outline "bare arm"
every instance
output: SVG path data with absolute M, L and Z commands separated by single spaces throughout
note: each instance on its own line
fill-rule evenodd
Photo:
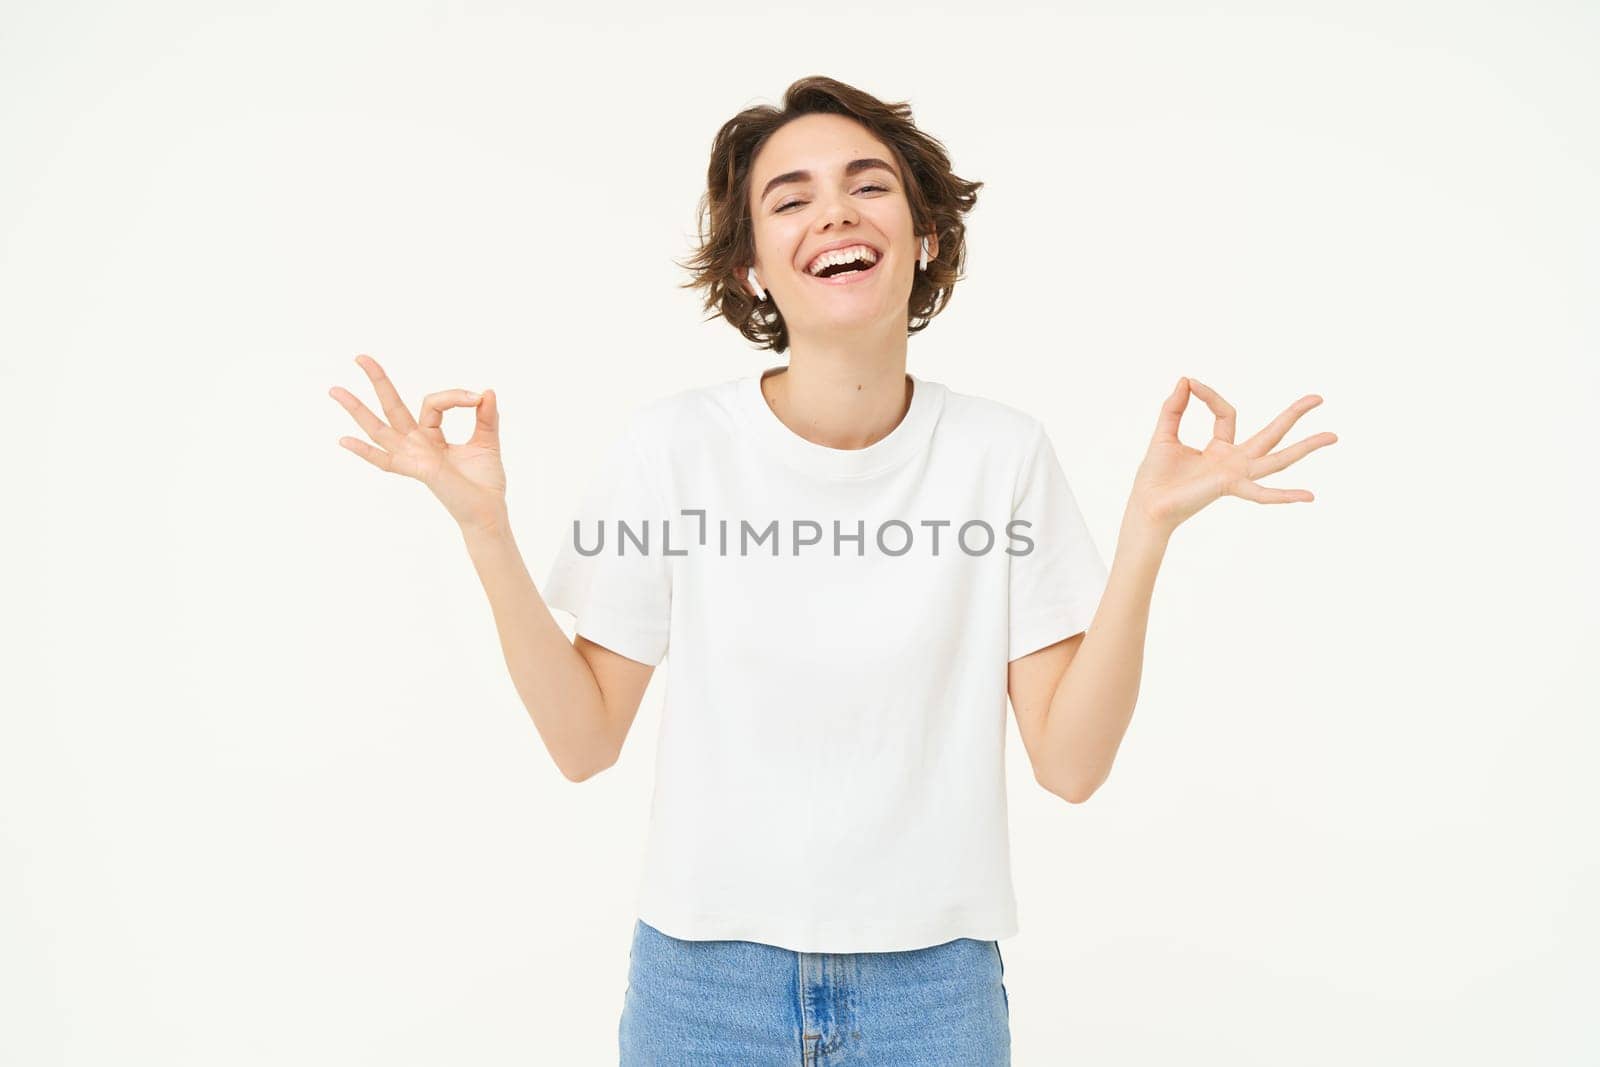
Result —
M 1104 593 L 1089 629 L 1071 640 L 1078 646 L 1065 660 L 1060 673 L 1023 697 L 1026 706 L 1044 709 L 1038 716 L 1036 778 L 1052 792 L 1075 804 L 1087 800 L 1108 776 L 1135 709 L 1141 681 L 1147 630 L 1154 585 L 1171 534 L 1130 517 L 1125 519 Z
M 371 381 L 385 416 L 380 418 L 350 392 L 335 385 L 328 394 L 348 412 L 373 443 L 344 435 L 338 444 L 381 471 L 420 481 L 443 503 L 460 529 L 490 602 L 512 680 L 550 754 L 566 778 L 580 782 L 614 763 L 654 668 L 626 658 L 580 636 L 569 643 L 532 581 L 510 531 L 505 502 L 506 479 L 500 455 L 498 398 L 491 389 L 480 393 L 456 388 L 426 395 L 414 417 L 380 364 L 365 353 L 355 360 Z M 445 440 L 442 427 L 443 412 L 461 406 L 477 410 L 473 437 L 460 445 Z
M 1235 445 L 1236 411 L 1218 393 L 1194 379 L 1182 378 L 1165 402 L 1123 518 L 1115 559 L 1095 617 L 1073 653 L 1055 652 L 1039 661 L 1063 671 L 1053 683 L 1045 665 L 1025 671 L 1021 706 L 1033 709 L 1034 739 L 1029 748 L 1039 781 L 1071 802 L 1085 801 L 1107 778 L 1134 711 L 1140 686 L 1149 613 L 1155 582 L 1173 531 L 1184 521 L 1221 496 L 1230 495 L 1264 505 L 1314 500 L 1309 490 L 1266 488 L 1254 480 L 1281 470 L 1313 451 L 1338 441 L 1332 432 L 1321 433 L 1273 451 L 1300 416 L 1323 402 L 1315 393 L 1301 398 L 1245 442 Z M 1187 447 L 1178 439 L 1178 428 L 1192 389 L 1215 415 L 1213 435 L 1203 451 Z
M 502 652 L 514 685 L 545 746 L 565 777 L 579 783 L 615 763 L 655 667 L 620 655 L 580 636 L 569 642 L 533 582 L 508 525 L 499 523 L 483 527 L 461 527 L 468 550 L 490 603 L 500 639 Z

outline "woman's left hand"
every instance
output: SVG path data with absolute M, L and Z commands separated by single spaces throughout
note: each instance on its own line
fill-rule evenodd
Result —
M 1303 414 L 1323 402 L 1317 394 L 1303 397 L 1243 444 L 1234 444 L 1236 412 L 1218 393 L 1194 379 L 1182 378 L 1164 404 L 1147 454 L 1139 469 L 1128 506 L 1130 513 L 1168 533 L 1213 501 L 1226 494 L 1261 503 L 1309 502 L 1315 498 L 1308 490 L 1265 488 L 1254 480 L 1279 471 L 1313 451 L 1338 441 L 1332 432 L 1319 433 L 1278 451 L 1269 452 Z M 1201 450 L 1192 449 L 1179 441 L 1178 430 L 1191 390 L 1204 401 L 1216 417 L 1212 440 Z

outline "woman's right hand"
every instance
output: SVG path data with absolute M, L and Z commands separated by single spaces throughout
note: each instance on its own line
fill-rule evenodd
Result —
M 353 437 L 340 437 L 339 444 L 382 470 L 419 480 L 429 488 L 464 530 L 500 527 L 506 523 L 506 479 L 500 455 L 497 402 L 492 389 L 480 394 L 457 388 L 424 396 L 417 419 L 413 419 L 385 372 L 369 355 L 355 357 L 373 384 L 388 422 L 375 416 L 356 396 L 335 385 L 329 393 L 381 449 Z M 463 445 L 446 442 L 441 425 L 443 410 L 457 407 L 477 407 L 475 434 Z

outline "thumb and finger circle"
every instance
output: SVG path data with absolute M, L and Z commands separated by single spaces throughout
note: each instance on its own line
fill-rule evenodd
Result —
M 383 447 L 377 448 L 354 437 L 340 437 L 339 444 L 381 470 L 411 477 L 417 477 L 416 465 L 396 456 L 410 430 L 402 432 L 377 417 L 357 397 L 336 386 L 329 394 L 348 411 L 369 437 Z M 430 394 L 422 401 L 418 419 L 413 422 L 405 412 L 412 429 L 438 431 L 442 436 L 442 415 L 445 410 L 458 407 L 477 407 L 479 411 L 477 437 L 492 437 L 495 429 L 492 415 L 485 411 L 484 396 L 465 389 L 452 389 Z
M 442 415 L 445 410 L 461 407 L 476 407 L 481 403 L 482 395 L 465 389 L 453 389 L 429 394 L 423 399 L 419 411 L 418 424 L 419 428 L 436 430 L 442 430 Z
M 1187 377 L 1182 379 L 1164 404 L 1157 428 L 1158 436 L 1175 436 L 1181 416 L 1187 405 L 1186 388 L 1202 399 L 1217 417 L 1213 437 L 1231 444 L 1236 434 L 1237 410 L 1211 388 L 1197 379 Z M 1242 446 L 1250 454 L 1260 456 L 1276 445 L 1301 416 L 1324 402 L 1318 394 L 1309 394 L 1294 403 Z M 1332 443 L 1335 437 L 1324 443 Z
M 1236 429 L 1236 410 L 1216 392 L 1194 377 L 1183 377 L 1164 402 L 1155 431 L 1155 439 L 1176 441 L 1179 426 L 1191 394 L 1198 396 L 1216 416 L 1212 439 L 1232 444 Z
M 1308 502 L 1315 499 L 1309 490 L 1265 488 L 1252 480 L 1282 470 L 1314 450 L 1336 442 L 1338 437 L 1331 433 L 1315 435 L 1277 452 L 1266 454 L 1304 413 L 1321 404 L 1324 398 L 1313 394 L 1298 401 L 1242 446 L 1237 446 L 1254 460 L 1249 466 L 1249 473 L 1226 486 L 1225 493 L 1260 503 Z M 1155 432 L 1155 439 L 1174 441 L 1190 394 L 1200 396 L 1216 417 L 1213 439 L 1233 446 L 1238 412 L 1220 394 L 1195 378 L 1183 377 L 1164 401 Z
M 1236 431 L 1236 410 L 1213 389 L 1196 379 L 1188 377 L 1187 381 L 1194 392 L 1207 406 L 1215 416 L 1213 439 L 1232 444 Z
M 447 408 L 479 405 L 482 396 L 463 389 L 448 390 L 426 396 L 421 406 L 420 421 L 411 416 L 392 381 L 378 362 L 362 353 L 354 359 L 372 383 L 388 422 L 378 418 L 359 398 L 339 387 L 330 388 L 330 395 L 348 411 L 356 422 L 379 447 L 375 447 L 354 437 L 340 437 L 339 444 L 381 470 L 416 477 L 418 472 L 406 469 L 417 465 L 397 455 L 407 435 L 417 428 L 442 432 L 442 413 Z M 479 433 L 493 432 L 493 421 L 480 406 L 478 422 Z

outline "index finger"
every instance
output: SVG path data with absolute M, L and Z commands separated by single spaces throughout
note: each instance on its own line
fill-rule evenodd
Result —
M 1205 403 L 1215 416 L 1214 423 L 1213 439 L 1233 444 L 1236 430 L 1236 410 L 1214 390 L 1198 380 L 1190 378 L 1189 382 L 1196 395 Z

